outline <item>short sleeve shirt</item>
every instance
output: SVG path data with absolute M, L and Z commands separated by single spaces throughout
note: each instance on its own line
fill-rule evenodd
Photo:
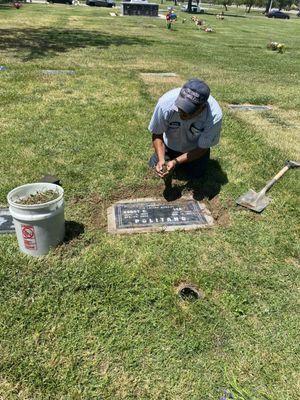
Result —
M 166 146 L 173 150 L 184 153 L 199 148 L 208 148 L 219 143 L 222 120 L 222 111 L 217 101 L 211 96 L 209 96 L 208 103 L 205 109 L 193 119 L 185 120 L 181 120 L 175 102 L 179 94 L 181 88 L 176 88 L 164 94 L 159 100 L 156 106 L 149 125 L 149 130 L 152 134 L 163 135 L 164 142 Z

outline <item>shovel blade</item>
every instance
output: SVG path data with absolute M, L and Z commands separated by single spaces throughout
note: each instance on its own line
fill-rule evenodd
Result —
M 258 198 L 259 193 L 255 192 L 254 190 L 250 189 L 250 190 L 238 198 L 236 201 L 237 204 L 242 206 L 251 210 L 259 213 L 263 211 L 271 201 L 271 198 L 265 196 L 261 198 Z

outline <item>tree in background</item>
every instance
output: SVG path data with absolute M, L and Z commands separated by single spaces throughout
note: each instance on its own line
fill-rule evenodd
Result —
M 284 8 L 290 8 L 293 4 L 293 0 L 210 0 L 214 3 L 212 4 L 220 5 L 224 6 L 225 10 L 228 11 L 228 6 L 234 4 L 238 7 L 242 5 L 246 5 L 246 13 L 250 13 L 252 7 L 254 6 L 258 7 L 265 8 L 265 13 L 269 12 L 270 7 L 274 8 L 278 8 L 280 10 Z M 191 11 L 192 0 L 188 0 L 188 11 Z M 198 5 L 198 0 L 196 0 Z
M 246 0 L 235 0 L 234 3 L 238 9 L 239 5 L 240 6 L 244 5 L 245 1 Z
M 266 14 L 269 12 L 272 2 L 272 0 L 267 0 L 265 11 L 265 15 Z
M 293 2 L 294 1 L 288 0 L 276 0 L 276 5 L 278 8 L 280 10 L 284 8 L 290 8 L 292 6 Z
M 266 6 L 265 13 L 268 13 L 271 7 L 272 8 L 278 8 L 279 10 L 288 8 L 289 9 L 293 4 L 293 0 L 267 0 Z
M 223 5 L 226 11 L 228 11 L 228 6 L 232 5 L 232 0 L 213 0 L 213 2 L 214 4 Z
M 246 0 L 245 2 L 246 8 L 246 12 L 249 13 L 250 13 L 251 8 L 254 6 L 260 7 L 264 7 L 265 5 L 265 0 Z
M 246 10 L 247 14 L 248 12 L 249 14 L 252 7 L 255 3 L 256 0 L 246 0 L 245 2 Z

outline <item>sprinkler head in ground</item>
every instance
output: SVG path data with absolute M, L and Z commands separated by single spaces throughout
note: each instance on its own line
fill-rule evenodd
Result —
M 197 287 L 197 286 L 191 283 L 181 283 L 177 288 L 177 293 L 181 299 L 185 300 L 186 301 L 192 302 L 200 299 L 203 298 L 203 294 L 201 292 Z

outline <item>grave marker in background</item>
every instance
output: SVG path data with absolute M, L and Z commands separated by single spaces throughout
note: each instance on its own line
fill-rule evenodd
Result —
M 146 16 L 157 17 L 158 13 L 159 5 L 155 3 L 147 3 L 142 1 L 140 2 L 125 2 L 121 3 L 121 11 L 122 15 L 139 16 Z
M 15 233 L 15 230 L 13 222 L 12 216 L 11 216 L 8 208 L 2 208 L 4 209 L 0 209 L 0 234 Z
M 156 77 L 160 78 L 169 77 L 177 77 L 177 75 L 176 73 L 166 72 L 157 72 L 155 73 L 141 73 L 141 76 L 144 77 Z
M 75 71 L 73 70 L 42 70 L 43 73 L 47 75 L 74 75 L 75 73 Z
M 271 110 L 272 108 L 268 106 L 256 105 L 237 105 L 231 104 L 228 106 L 231 110 L 244 111 L 264 111 Z

